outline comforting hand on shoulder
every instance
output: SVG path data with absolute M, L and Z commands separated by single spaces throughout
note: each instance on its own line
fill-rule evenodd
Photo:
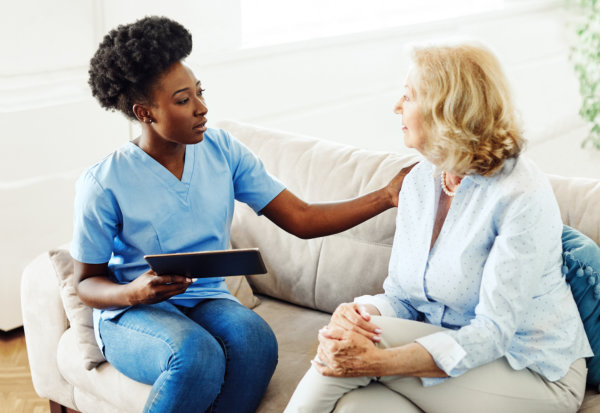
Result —
M 398 200 L 400 191 L 405 177 L 412 169 L 417 163 L 415 163 L 407 167 L 402 168 L 387 185 L 387 188 L 390 194 L 393 206 L 396 207 L 398 206 Z

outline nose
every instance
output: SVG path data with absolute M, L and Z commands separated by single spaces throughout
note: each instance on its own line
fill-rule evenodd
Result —
M 199 96 L 195 98 L 195 104 L 196 102 L 194 115 L 197 116 L 202 116 L 206 115 L 207 111 L 208 111 L 206 103 L 203 97 Z
M 400 99 L 396 104 L 393 109 L 394 113 L 398 114 L 402 114 L 402 110 L 404 99 Z

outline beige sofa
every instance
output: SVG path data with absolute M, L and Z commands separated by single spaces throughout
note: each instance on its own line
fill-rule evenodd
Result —
M 245 291 L 244 303 L 252 307 L 271 325 L 277 336 L 279 344 L 279 364 L 258 412 L 278 413 L 283 410 L 297 383 L 308 367 L 317 345 L 316 331 L 328 321 L 329 315 L 339 303 L 349 301 L 359 295 L 379 292 L 386 274 L 393 234 L 396 210 L 390 210 L 364 224 L 338 235 L 306 241 L 298 239 L 282 231 L 265 218 L 256 216 L 247 206 L 237 204 L 232 230 L 231 242 L 234 248 L 258 247 L 262 250 L 269 274 L 247 277 L 262 303 L 254 307 L 249 290 Z M 90 310 L 77 302 L 69 283 L 69 278 L 57 273 L 66 272 L 66 263 L 58 263 L 47 253 L 41 255 L 25 269 L 22 284 L 23 319 L 34 386 L 40 396 L 52 400 L 55 411 L 69 411 L 61 406 L 84 412 L 141 412 L 150 387 L 133 381 L 122 375 L 106 362 L 87 370 L 94 365 L 93 340 L 89 326 Z M 221 122 L 219 126 L 229 131 L 253 150 L 265 163 L 269 171 L 286 183 L 291 191 L 310 201 L 322 201 L 349 198 L 382 186 L 402 167 L 413 162 L 416 157 L 361 150 L 329 142 L 231 122 Z M 582 231 L 598 243 L 600 239 L 600 181 L 555 177 L 550 178 L 559 202 L 564 222 Z M 600 412 L 600 395 L 590 388 L 580 412 Z M 244 295 L 244 283 L 232 287 Z

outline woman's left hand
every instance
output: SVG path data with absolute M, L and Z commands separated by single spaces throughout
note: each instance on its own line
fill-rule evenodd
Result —
M 407 167 L 402 168 L 391 181 L 390 181 L 386 187 L 390 194 L 393 206 L 397 208 L 398 202 L 399 194 L 405 177 L 417 163 L 415 163 Z
M 378 371 L 382 354 L 382 350 L 376 347 L 374 343 L 363 335 L 336 327 L 325 327 L 319 331 L 318 339 L 320 343 L 317 352 L 317 358 L 311 362 L 318 372 L 324 376 L 343 377 L 374 376 L 379 376 Z

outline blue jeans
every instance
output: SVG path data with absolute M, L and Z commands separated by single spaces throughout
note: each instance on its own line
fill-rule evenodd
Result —
M 105 358 L 120 372 L 137 381 L 153 385 L 143 412 L 254 412 L 261 400 L 276 366 L 278 350 L 275 336 L 266 322 L 258 315 L 235 301 L 224 299 L 206 300 L 191 308 L 179 307 L 167 302 L 152 305 L 134 306 L 114 319 L 100 321 L 99 329 L 105 348 Z

